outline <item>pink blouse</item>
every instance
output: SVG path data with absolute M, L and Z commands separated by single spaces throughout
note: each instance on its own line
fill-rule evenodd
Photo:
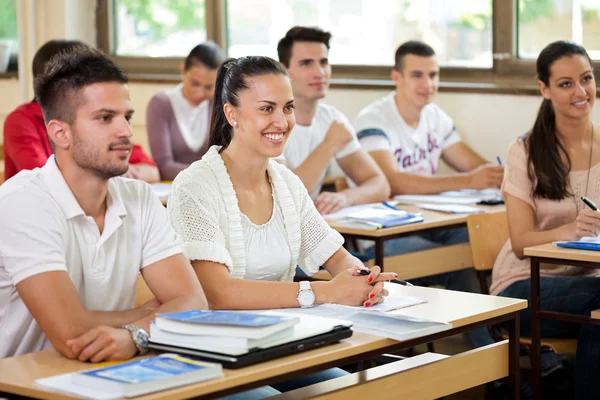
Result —
M 575 197 L 568 197 L 560 201 L 538 198 L 533 196 L 534 183 L 530 179 L 528 175 L 527 154 L 523 140 L 519 139 L 510 146 L 501 193 L 511 195 L 531 205 L 534 209 L 536 218 L 535 227 L 537 231 L 550 230 L 572 222 L 576 219 L 577 207 L 575 200 L 585 195 L 588 170 L 570 171 L 569 178 Z M 530 278 L 530 262 L 528 258 L 522 260 L 518 259 L 512 250 L 510 238 L 500 252 L 493 267 L 492 282 L 489 293 L 497 295 L 516 281 Z M 541 276 L 572 276 L 579 275 L 600 276 L 600 270 L 561 265 L 552 265 L 542 264 L 541 269 Z M 593 166 L 590 171 L 587 192 L 587 197 L 596 202 L 600 202 L 600 163 Z M 579 201 L 579 210 L 586 206 Z

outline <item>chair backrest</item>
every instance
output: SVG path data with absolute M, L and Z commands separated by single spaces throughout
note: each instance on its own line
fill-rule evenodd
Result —
M 334 183 L 335 189 L 336 192 L 340 192 L 348 188 L 349 187 L 345 176 L 343 176 L 338 178 L 337 178 Z
M 474 268 L 479 271 L 491 270 L 500 251 L 505 244 L 509 237 L 507 218 L 506 212 L 496 212 L 492 213 L 473 214 L 468 216 L 467 225 L 473 260 Z
M 137 278 L 136 287 L 136 291 L 134 303 L 134 307 L 138 306 L 145 303 L 150 300 L 154 297 L 153 293 L 150 290 L 140 273 Z

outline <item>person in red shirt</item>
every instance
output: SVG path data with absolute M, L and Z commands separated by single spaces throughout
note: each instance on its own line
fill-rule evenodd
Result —
M 30 170 L 38 167 L 42 167 L 53 152 L 51 144 L 46 131 L 46 127 L 41 108 L 35 101 L 20 105 L 6 117 L 3 131 L 5 160 L 5 181 L 23 170 Z M 140 145 L 133 144 L 129 161 L 129 169 L 124 176 L 143 180 L 149 183 L 159 182 L 159 173 L 156 165 L 144 152 Z M 61 51 L 66 51 L 77 45 L 83 45 L 83 42 L 67 40 L 51 40 L 43 45 L 36 53 L 33 60 L 33 75 L 34 79 L 43 72 L 47 61 L 54 55 Z

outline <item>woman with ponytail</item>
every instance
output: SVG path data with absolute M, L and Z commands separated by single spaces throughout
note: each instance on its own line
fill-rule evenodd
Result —
M 600 232 L 600 213 L 590 210 L 580 199 L 585 196 L 600 204 L 600 127 L 590 119 L 595 102 L 596 88 L 592 62 L 583 46 L 567 41 L 557 41 L 544 48 L 537 59 L 538 86 L 543 98 L 533 129 L 511 145 L 502 188 L 506 204 L 510 237 L 496 260 L 493 270 L 491 294 L 530 300 L 530 264 L 523 252 L 524 248 L 556 241 L 577 240 L 587 236 L 597 236 Z M 541 271 L 541 309 L 548 311 L 574 313 L 589 316 L 592 311 L 600 308 L 600 285 L 599 270 L 567 266 L 544 265 Z M 542 321 L 540 334 L 545 337 L 577 338 L 576 399 L 598 399 L 597 383 L 600 378 L 600 326 L 573 324 L 555 321 Z M 521 335 L 531 336 L 531 315 L 529 309 L 521 313 Z
M 342 248 L 343 238 L 326 223 L 316 209 L 301 180 L 285 167 L 271 159 L 282 154 L 287 139 L 295 124 L 293 95 L 289 77 L 281 64 L 267 57 L 254 56 L 227 60 L 217 74 L 210 134 L 210 148 L 203 158 L 180 173 L 174 181 L 168 204 L 172 223 L 184 242 L 184 252 L 190 259 L 213 310 L 241 310 L 307 307 L 321 303 L 333 303 L 368 307 L 381 302 L 388 293 L 383 287 L 383 281 L 393 279 L 394 273 L 380 273 L 380 267 L 372 267 L 368 276 L 359 275 L 364 264 Z M 311 277 L 322 265 L 334 276 L 331 281 L 294 283 L 293 279 L 297 264 Z M 324 380 L 321 374 L 316 380 Z

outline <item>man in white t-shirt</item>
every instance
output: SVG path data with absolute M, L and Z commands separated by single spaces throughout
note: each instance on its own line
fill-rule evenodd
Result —
M 503 167 L 489 164 L 461 140 L 457 132 L 453 121 L 444 111 L 432 102 L 439 86 L 439 69 L 434 50 L 425 43 L 414 41 L 403 43 L 396 51 L 395 65 L 390 75 L 396 86 L 396 91 L 368 105 L 360 111 L 353 123 L 362 148 L 370 154 L 385 174 L 391 186 L 392 195 L 405 194 L 430 194 L 453 190 L 495 188 L 500 186 L 503 176 Z M 454 174 L 444 175 L 436 175 L 440 158 L 458 172 Z
M 95 362 L 127 359 L 147 349 L 148 327 L 156 312 L 178 311 L 208 308 L 205 296 L 169 222 L 166 210 L 144 182 L 120 177 L 127 169 L 132 145 L 130 119 L 133 113 L 125 74 L 104 54 L 87 46 L 80 45 L 54 56 L 49 62 L 44 73 L 35 80 L 35 98 L 41 106 L 54 152 L 43 167 L 20 172 L 0 187 L 0 352 L 0 358 L 51 348 L 69 358 Z M 144 305 L 134 308 L 137 277 L 140 272 L 155 298 Z
M 303 182 L 312 197 L 319 212 L 326 214 L 354 204 L 363 204 L 388 200 L 390 193 L 389 186 L 382 172 L 368 155 L 361 149 L 353 128 L 346 116 L 334 107 L 318 102 L 326 96 L 331 75 L 331 67 L 328 61 L 329 42 L 331 34 L 317 28 L 295 27 L 288 31 L 278 44 L 278 52 L 279 60 L 290 75 L 295 102 L 296 124 L 288 140 L 282 157 L 287 165 Z M 334 167 L 336 160 L 344 173 L 352 182 L 349 188 L 339 192 L 320 192 L 326 172 Z
M 482 189 L 500 186 L 503 176 L 503 167 L 489 164 L 461 141 L 451 118 L 432 102 L 439 85 L 439 69 L 433 49 L 424 42 L 411 41 L 403 44 L 396 51 L 394 67 L 391 74 L 397 90 L 387 96 L 372 103 L 361 110 L 354 121 L 357 136 L 363 149 L 368 151 L 387 177 L 391 187 L 392 195 L 405 194 L 428 194 L 461 189 Z M 393 240 L 384 242 L 384 255 L 389 256 L 431 249 L 461 243 L 468 242 L 468 233 L 465 227 Z M 442 285 L 449 289 L 470 292 L 480 292 L 478 280 L 473 268 L 421 278 L 410 282 L 419 285 Z M 468 342 L 475 348 L 493 342 L 486 329 L 480 329 L 466 334 Z M 440 158 L 459 172 L 448 175 L 436 175 Z M 365 255 L 371 259 L 375 254 L 372 247 L 365 250 Z

